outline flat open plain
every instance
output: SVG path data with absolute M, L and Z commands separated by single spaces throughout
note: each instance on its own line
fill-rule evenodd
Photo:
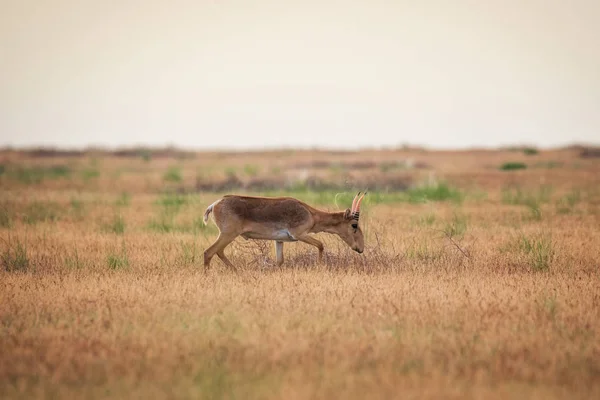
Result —
M 451 152 L 405 149 L 357 152 L 289 151 L 253 153 L 183 153 L 175 151 L 85 152 L 84 153 L 0 151 L 0 398 L 149 398 L 332 399 L 399 398 L 583 399 L 600 398 L 600 158 L 582 156 L 580 148 L 558 150 L 515 149 Z M 346 209 L 357 190 L 369 189 L 360 219 L 366 236 L 365 254 L 357 255 L 336 238 L 319 233 L 326 246 L 325 261 L 319 265 L 315 248 L 301 243 L 285 244 L 285 266 L 275 267 L 273 243 L 238 239 L 225 251 L 239 270 L 229 270 L 215 257 L 209 270 L 202 267 L 202 252 L 218 235 L 214 224 L 202 225 L 203 210 L 225 192 L 294 196 L 322 209 Z

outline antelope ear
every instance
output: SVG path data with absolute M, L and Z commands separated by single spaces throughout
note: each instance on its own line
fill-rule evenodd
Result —
M 344 217 L 345 219 L 350 220 L 352 219 L 352 213 L 350 209 L 349 208 L 345 210 Z

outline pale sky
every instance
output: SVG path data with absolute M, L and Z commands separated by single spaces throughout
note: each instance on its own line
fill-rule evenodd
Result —
M 229 0 L 195 1 L 121 0 L 0 0 L 0 145 L 25 146 L 42 145 L 76 147 L 88 146 L 173 145 L 194 149 L 314 146 L 343 148 L 391 146 L 407 143 L 439 148 L 532 144 L 547 147 L 577 142 L 600 143 L 600 0 L 395 0 L 295 1 Z

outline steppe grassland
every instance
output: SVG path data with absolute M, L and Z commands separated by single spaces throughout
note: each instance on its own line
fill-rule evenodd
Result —
M 4 398 L 78 397 L 323 398 L 600 398 L 600 162 L 579 157 L 576 149 L 544 152 L 506 151 L 434 152 L 411 150 L 344 153 L 297 151 L 252 154 L 199 154 L 158 157 L 149 152 L 123 157 L 97 151 L 80 155 L 41 157 L 19 152 L 3 151 L 0 163 L 0 396 Z M 200 188 L 227 181 L 233 188 L 227 192 L 286 193 L 328 209 L 346 208 L 356 190 L 387 181 L 411 187 L 401 191 L 372 190 L 361 218 L 368 244 L 364 255 L 355 254 L 336 238 L 319 235 L 326 244 L 325 263 L 318 264 L 315 249 L 303 244 L 285 244 L 286 262 L 283 268 L 274 267 L 272 243 L 239 239 L 226 251 L 239 270 L 233 273 L 215 258 L 211 270 L 204 272 L 201 253 L 218 235 L 214 226 L 200 223 L 205 207 L 221 195 Z M 525 164 L 525 169 L 503 170 L 504 163 Z M 272 180 L 286 191 L 266 187 Z M 318 179 L 318 191 L 306 183 Z

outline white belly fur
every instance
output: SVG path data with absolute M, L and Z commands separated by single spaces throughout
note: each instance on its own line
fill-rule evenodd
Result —
M 266 232 L 257 233 L 259 232 L 246 232 L 240 235 L 247 239 L 272 240 L 280 241 L 285 242 L 290 242 L 297 241 L 297 239 L 291 235 L 289 231 L 287 229 L 281 230 L 265 233 Z

